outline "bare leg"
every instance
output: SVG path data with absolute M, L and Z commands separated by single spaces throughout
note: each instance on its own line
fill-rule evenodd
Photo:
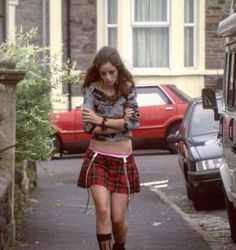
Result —
M 106 188 L 102 186 L 98 185 L 92 185 L 90 188 L 92 196 L 94 201 L 96 213 L 96 229 L 97 237 L 99 244 L 100 250 L 110 250 L 111 248 L 110 244 L 111 242 L 111 228 L 110 215 L 111 217 L 110 208 L 110 203 L 109 194 Z
M 128 201 L 128 195 L 126 194 L 116 193 L 112 193 L 111 196 L 111 214 L 112 228 L 114 239 L 116 244 L 120 245 L 124 245 L 126 238 L 128 230 L 128 225 L 126 219 L 126 213 Z

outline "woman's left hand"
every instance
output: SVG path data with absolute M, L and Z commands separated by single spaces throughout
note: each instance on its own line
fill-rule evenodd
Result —
M 96 125 L 100 125 L 102 122 L 103 118 L 99 116 L 92 110 L 84 108 L 82 111 L 82 118 L 83 122 L 87 122 L 92 123 Z

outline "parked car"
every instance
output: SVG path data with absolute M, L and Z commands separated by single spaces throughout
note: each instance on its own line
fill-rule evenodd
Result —
M 144 86 L 137 86 L 137 99 L 140 109 L 140 128 L 132 131 L 133 135 L 133 144 L 135 149 L 159 148 L 163 149 L 167 149 L 172 153 L 177 153 L 177 149 L 176 144 L 171 143 L 167 144 L 166 139 L 169 134 L 176 133 L 179 129 L 179 125 L 183 118 L 184 112 L 188 105 L 191 98 L 184 93 L 174 85 L 164 84 L 158 84 L 160 85 Z M 55 130 L 54 145 L 56 152 L 60 154 L 81 152 L 87 148 L 90 138 L 89 134 L 85 133 L 82 127 L 81 116 L 81 111 L 79 107 L 70 111 L 58 112 L 53 113 L 50 117 L 52 126 Z
M 219 129 L 219 136 L 222 143 L 224 157 L 227 163 L 221 166 L 220 170 L 225 192 L 225 199 L 232 240 L 236 243 L 236 98 L 235 94 L 236 86 L 236 55 L 235 51 L 236 47 L 236 13 L 234 13 L 220 22 L 218 28 L 217 34 L 221 37 L 226 38 L 224 45 L 225 47 L 225 52 L 224 75 L 222 87 L 223 91 L 223 106 L 222 110 L 218 110 L 216 103 L 216 99 L 215 92 L 211 89 L 204 89 L 202 92 L 202 96 L 204 108 L 210 109 L 216 113 L 215 117 L 220 120 Z
M 223 198 L 223 187 L 221 178 L 219 168 L 224 161 L 222 148 L 217 138 L 218 134 L 218 121 L 215 121 L 214 116 L 214 112 L 211 110 L 204 110 L 202 106 L 202 99 L 199 97 L 192 100 L 185 113 L 184 118 L 180 126 L 179 134 L 174 135 L 170 135 L 167 140 L 173 143 L 178 143 L 178 163 L 183 174 L 188 198 L 192 201 L 196 210 L 206 209 L 208 206 L 211 200 Z M 220 103 L 220 99 L 218 99 L 218 103 Z

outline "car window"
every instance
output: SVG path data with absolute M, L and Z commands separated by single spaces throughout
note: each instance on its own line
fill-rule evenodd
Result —
M 137 87 L 137 101 L 139 106 L 146 106 L 159 105 L 163 105 L 169 102 L 168 98 L 159 87 L 153 87 L 149 86 L 151 87 Z
M 182 101 L 186 102 L 190 102 L 192 98 L 185 93 L 179 89 L 174 85 L 169 85 L 169 87 Z
M 189 133 L 190 136 L 195 136 L 213 133 L 216 133 L 219 129 L 219 121 L 215 121 L 214 116 L 214 111 L 212 110 L 203 109 L 202 104 L 203 103 L 197 103 L 194 107 L 193 109 L 191 118 L 189 122 L 190 122 L 190 126 Z M 218 103 L 220 102 L 219 100 Z M 219 103 L 218 106 L 220 105 Z
M 165 102 L 161 97 L 161 96 L 156 93 L 151 93 L 149 94 L 138 94 L 137 97 L 137 101 L 139 106 L 143 106 L 160 105 L 164 105 L 165 103 Z

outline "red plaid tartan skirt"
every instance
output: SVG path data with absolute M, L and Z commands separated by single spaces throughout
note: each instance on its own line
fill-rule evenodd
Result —
M 99 154 L 99 152 L 90 166 L 94 152 L 90 149 L 88 149 L 85 154 L 84 160 L 82 166 L 79 176 L 77 184 L 80 187 L 87 188 L 93 184 L 105 186 L 110 192 L 125 193 L 127 194 L 130 193 L 140 192 L 140 186 L 139 175 L 137 167 L 134 158 L 132 154 L 127 157 L 127 161 L 126 165 L 127 171 L 127 177 L 126 176 L 124 168 L 124 162 L 123 158 L 119 158 L 114 156 Z M 127 184 L 127 179 L 128 179 L 129 184 Z

